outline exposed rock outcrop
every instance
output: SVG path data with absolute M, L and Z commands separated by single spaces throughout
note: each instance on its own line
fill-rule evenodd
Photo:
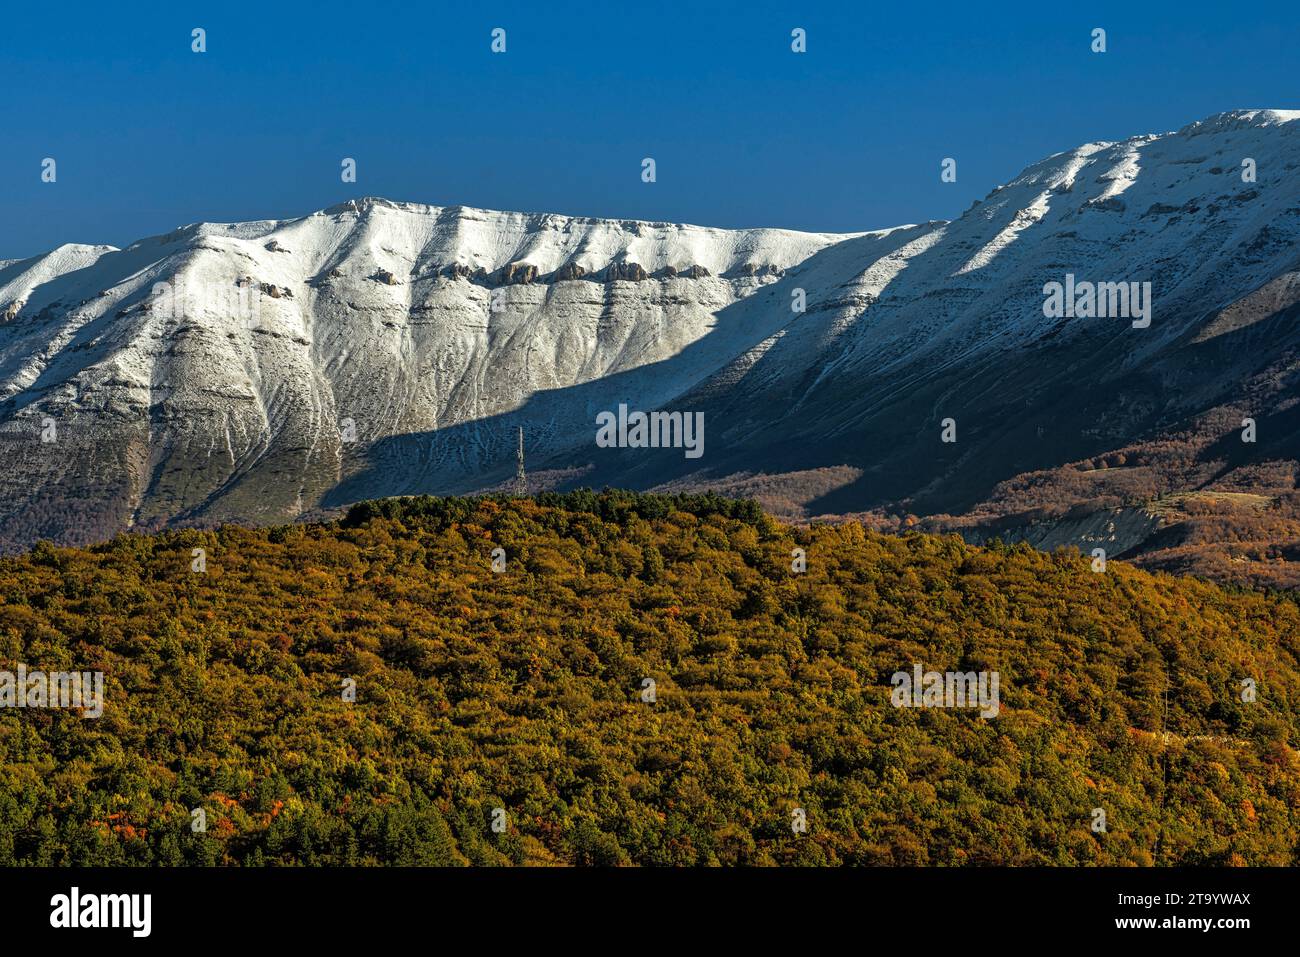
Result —
M 1123 212 L 1126 208 L 1126 204 L 1117 197 L 1112 196 L 1110 197 L 1093 199 L 1084 204 L 1084 209 L 1096 209 L 1109 212 Z
M 519 262 L 507 264 L 501 271 L 501 283 L 505 285 L 529 284 L 535 281 L 538 275 L 538 268 L 532 264 Z
M 460 263 L 452 263 L 446 267 L 445 273 L 449 278 L 458 279 L 464 279 L 470 281 L 481 281 L 486 279 L 488 274 L 484 267 L 474 267 Z
M 646 280 L 648 276 L 642 266 L 633 262 L 620 262 L 611 264 L 607 269 L 605 275 L 606 282 L 621 281 L 631 281 L 638 282 Z

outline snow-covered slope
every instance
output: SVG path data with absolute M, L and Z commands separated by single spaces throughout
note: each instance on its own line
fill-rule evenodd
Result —
M 438 208 L 367 198 L 291 221 L 191 226 L 120 249 L 71 245 L 0 269 L 0 435 L 8 467 L 0 487 L 14 541 L 39 533 L 94 537 L 110 529 L 188 519 L 287 520 L 326 501 L 341 482 L 352 496 L 469 484 L 515 445 L 506 417 L 537 395 L 605 382 L 605 386 L 554 402 L 526 421 L 532 455 L 567 445 L 570 430 L 590 419 L 588 407 L 634 391 L 639 402 L 657 402 L 691 386 L 777 327 L 784 317 L 750 314 L 719 321 L 722 311 L 844 237 L 763 229 L 732 231 L 667 224 Z M 677 359 L 671 374 L 646 371 L 669 357 Z M 691 350 L 707 333 L 710 346 Z M 454 428 L 455 442 L 437 441 Z
M 898 502 L 919 513 L 970 509 L 1001 481 L 1028 470 L 1059 465 L 1167 427 L 1244 391 L 1254 375 L 1289 354 L 1291 332 L 1243 347 L 1246 324 L 1272 318 L 1294 305 L 1300 286 L 1285 280 L 1300 264 L 1300 112 L 1252 110 L 1218 115 L 1171 133 L 1086 145 L 1036 163 L 952 222 L 939 225 L 881 260 L 862 255 L 858 272 L 836 286 L 809 291 L 810 314 L 774 337 L 758 361 L 744 359 L 674 403 L 704 410 L 714 453 L 704 466 L 649 454 L 610 456 L 588 481 L 638 485 L 688 475 L 696 482 L 749 471 L 781 471 L 783 462 L 798 462 L 803 469 L 848 465 L 863 470 L 855 484 L 812 505 L 813 511 L 846 511 Z M 1140 329 L 1127 318 L 1045 316 L 1046 284 L 1066 282 L 1069 274 L 1078 282 L 1151 283 L 1151 322 Z M 957 442 L 941 443 L 942 420 L 955 419 Z
M 1221 114 L 1173 133 L 1086 145 L 1036 163 L 954 221 L 848 235 L 709 228 L 358 200 L 295 220 L 191 226 L 123 248 L 64 246 L 44 256 L 0 265 L 0 541 L 99 539 L 120 528 L 192 521 L 274 521 L 380 494 L 470 491 L 510 477 L 517 424 L 525 428 L 530 465 L 595 469 L 579 481 L 650 487 L 672 480 L 711 482 L 739 474 L 844 467 L 859 480 L 810 505 L 812 511 L 843 511 L 901 502 L 918 511 L 960 510 L 979 502 L 998 481 L 1108 447 L 1211 406 L 1278 357 L 1235 345 L 1295 303 L 1300 265 L 1300 113 L 1252 110 Z M 673 449 L 596 450 L 594 416 L 620 404 L 705 412 L 706 454 L 696 461 Z M 1044 285 L 1070 275 L 1079 281 L 1151 283 L 1152 323 L 1136 329 L 1128 319 L 1045 317 Z M 938 443 L 942 419 L 957 420 L 958 443 Z M 1218 369 L 1199 366 L 1211 345 Z

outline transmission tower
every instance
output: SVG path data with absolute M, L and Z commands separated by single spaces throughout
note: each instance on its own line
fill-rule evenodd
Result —
M 524 440 L 523 429 L 519 426 L 518 431 L 517 462 L 513 493 L 519 496 L 527 496 L 527 484 L 524 461 Z

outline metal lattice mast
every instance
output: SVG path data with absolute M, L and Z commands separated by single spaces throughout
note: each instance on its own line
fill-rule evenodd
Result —
M 527 484 L 524 461 L 524 440 L 523 429 L 519 426 L 518 431 L 517 464 L 514 487 L 514 494 L 524 497 L 527 493 Z

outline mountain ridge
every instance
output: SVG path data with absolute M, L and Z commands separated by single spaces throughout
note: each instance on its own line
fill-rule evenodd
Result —
M 421 205 L 367 196 L 293 219 L 188 226 L 125 247 L 75 246 L 0 266 L 0 451 L 14 467 L 1 485 L 0 543 L 19 548 L 38 537 L 87 542 L 124 528 L 227 521 L 282 521 L 389 494 L 474 491 L 510 480 L 517 427 L 525 430 L 530 466 L 539 486 L 726 487 L 773 480 L 786 517 L 869 514 L 888 524 L 911 514 L 960 526 L 1009 520 L 1008 481 L 1022 499 L 1031 476 L 1191 430 L 1208 456 L 1231 410 L 1250 399 L 1285 408 L 1300 230 L 1300 125 L 1296 111 L 1240 110 L 1217 114 L 1172 132 L 1080 146 L 1036 161 L 955 219 L 846 234 L 710 227 Z M 600 450 L 592 444 L 594 414 L 619 406 L 700 410 L 709 424 L 709 456 L 693 463 L 672 450 Z M 1157 317 L 1146 331 L 1109 321 L 1044 319 L 1042 286 L 1069 273 L 1084 281 L 1149 281 Z M 1156 461 L 1145 499 L 1212 487 L 1211 468 L 1174 470 Z M 1126 505 L 1112 473 L 1106 482 L 1021 509 Z M 158 283 L 199 292 L 171 315 L 154 300 Z M 1274 471 L 1296 451 L 1271 432 L 1275 457 L 1254 465 Z M 939 445 L 940 420 L 957 420 L 958 442 Z M 60 432 L 56 443 L 36 443 L 46 419 Z M 1245 159 L 1259 168 L 1255 183 L 1241 175 Z M 1214 375 L 1194 372 L 1210 361 L 1227 365 Z M 230 307 L 251 294 L 256 310 Z

